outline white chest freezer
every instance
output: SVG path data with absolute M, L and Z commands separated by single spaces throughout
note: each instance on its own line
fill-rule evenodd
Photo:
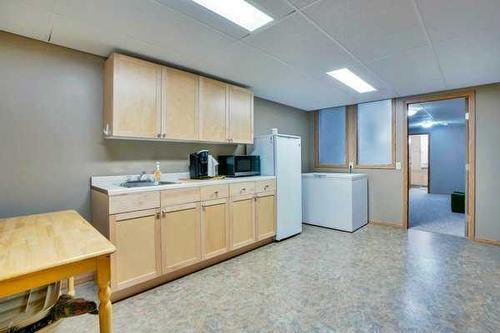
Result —
M 304 223 L 352 232 L 358 229 L 368 223 L 368 211 L 367 174 L 333 173 L 303 173 L 302 178 L 303 220 Z

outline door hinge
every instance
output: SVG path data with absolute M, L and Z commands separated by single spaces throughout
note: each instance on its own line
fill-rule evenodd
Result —
M 465 115 L 465 120 L 469 120 L 470 117 L 469 112 L 466 112 Z

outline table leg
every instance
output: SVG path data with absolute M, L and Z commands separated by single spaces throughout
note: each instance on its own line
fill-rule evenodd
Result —
M 112 307 L 110 299 L 111 292 L 110 285 L 110 256 L 103 256 L 97 258 L 97 278 L 96 278 L 98 287 L 99 307 L 99 321 L 100 333 L 112 333 Z

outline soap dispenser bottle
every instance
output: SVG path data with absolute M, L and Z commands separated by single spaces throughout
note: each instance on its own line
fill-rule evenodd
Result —
M 156 163 L 156 169 L 154 173 L 154 177 L 155 183 L 156 184 L 158 185 L 160 183 L 161 179 L 160 163 L 158 160 Z

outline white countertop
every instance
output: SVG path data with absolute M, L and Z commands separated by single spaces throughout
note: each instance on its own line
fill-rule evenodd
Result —
M 141 192 L 155 191 L 202 186 L 221 184 L 225 184 L 252 181 L 259 181 L 272 179 L 276 176 L 258 176 L 216 179 L 203 179 L 199 180 L 193 179 L 189 179 L 189 173 L 165 173 L 167 174 L 162 174 L 161 181 L 169 181 L 178 182 L 175 184 L 168 184 L 164 185 L 130 188 L 123 187 L 120 185 L 128 179 L 136 179 L 138 175 L 110 176 L 97 176 L 91 177 L 91 188 L 107 194 L 110 196 Z M 145 175 L 151 177 L 153 175 Z

